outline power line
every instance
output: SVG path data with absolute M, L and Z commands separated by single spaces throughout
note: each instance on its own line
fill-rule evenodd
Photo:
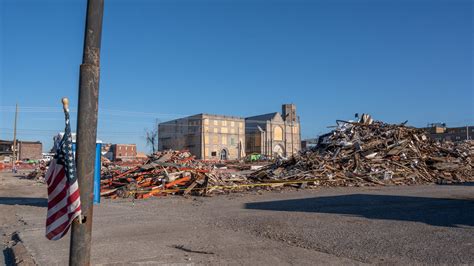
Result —
M 99 108 L 99 114 L 105 115 L 128 116 L 134 116 L 163 117 L 177 117 L 190 116 L 186 114 L 155 113 L 153 112 L 129 111 L 125 110 L 120 110 L 104 108 Z M 29 113 L 62 113 L 61 109 L 57 107 L 36 107 L 30 106 L 22 107 L 22 109 L 18 112 Z M 15 106 L 0 106 L 0 112 L 11 112 L 11 113 L 15 112 Z M 69 113 L 77 113 L 77 109 L 71 108 Z

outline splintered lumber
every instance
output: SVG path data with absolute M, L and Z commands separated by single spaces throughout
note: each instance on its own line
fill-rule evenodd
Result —
M 170 150 L 153 154 L 148 161 L 131 169 L 106 171 L 102 172 L 101 190 L 106 192 L 101 196 L 112 198 L 123 198 L 132 197 L 138 199 L 144 199 L 156 196 L 162 196 L 171 194 L 182 195 L 205 195 L 211 192 L 206 188 L 211 187 L 217 192 L 229 191 L 232 189 L 215 189 L 219 186 L 226 187 L 239 186 L 235 184 L 243 184 L 247 182 L 247 178 L 243 177 L 238 178 L 227 173 L 217 173 L 213 163 L 208 163 L 197 160 L 187 151 L 174 151 Z

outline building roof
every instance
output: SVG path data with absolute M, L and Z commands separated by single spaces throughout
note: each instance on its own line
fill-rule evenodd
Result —
M 41 142 L 39 141 L 26 141 L 17 139 L 18 144 L 19 143 L 28 144 L 41 144 Z M 13 140 L 0 140 L 0 143 L 3 144 L 13 144 Z
M 279 114 L 278 112 L 275 112 L 271 113 L 255 116 L 244 118 L 247 120 L 264 121 L 271 120 L 278 114 Z
M 225 118 L 234 119 L 242 120 L 244 119 L 243 117 L 233 116 L 227 115 L 211 114 L 206 113 L 202 113 L 197 115 L 207 116 L 216 117 L 221 117 Z
M 160 125 L 163 124 L 168 124 L 175 123 L 180 120 L 200 120 L 206 117 L 213 117 L 229 119 L 240 120 L 244 120 L 244 118 L 242 117 L 233 116 L 225 115 L 213 114 L 203 113 L 199 113 L 199 114 L 183 117 L 167 121 L 159 123 Z
M 136 144 L 126 144 L 119 143 L 115 144 L 111 144 L 112 146 L 116 145 L 114 146 L 136 146 Z

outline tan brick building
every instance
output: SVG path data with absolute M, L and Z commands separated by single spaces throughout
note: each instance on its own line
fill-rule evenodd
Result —
M 205 159 L 228 160 L 243 158 L 245 155 L 245 122 L 243 118 L 230 116 L 207 114 L 200 114 L 170 121 L 159 124 L 158 129 L 159 142 L 158 140 L 159 150 L 165 150 L 169 149 L 180 150 L 188 150 L 199 159 Z

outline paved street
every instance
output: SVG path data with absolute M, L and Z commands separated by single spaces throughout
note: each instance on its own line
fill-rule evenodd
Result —
M 168 197 L 137 201 L 123 200 L 105 200 L 94 209 L 93 243 L 92 262 L 96 264 L 155 264 L 159 263 L 176 264 L 237 264 L 268 265 L 360 264 L 369 263 L 396 264 L 421 263 L 474 264 L 474 184 L 465 185 L 358 188 L 325 188 L 310 190 L 234 194 L 204 198 Z M 17 230 L 26 248 L 39 265 L 67 264 L 69 238 L 54 242 L 44 238 L 44 217 L 46 213 L 46 201 L 45 185 L 18 178 L 3 172 L 0 176 L 0 211 L 3 215 L 0 219 L 2 232 L 8 235 Z

